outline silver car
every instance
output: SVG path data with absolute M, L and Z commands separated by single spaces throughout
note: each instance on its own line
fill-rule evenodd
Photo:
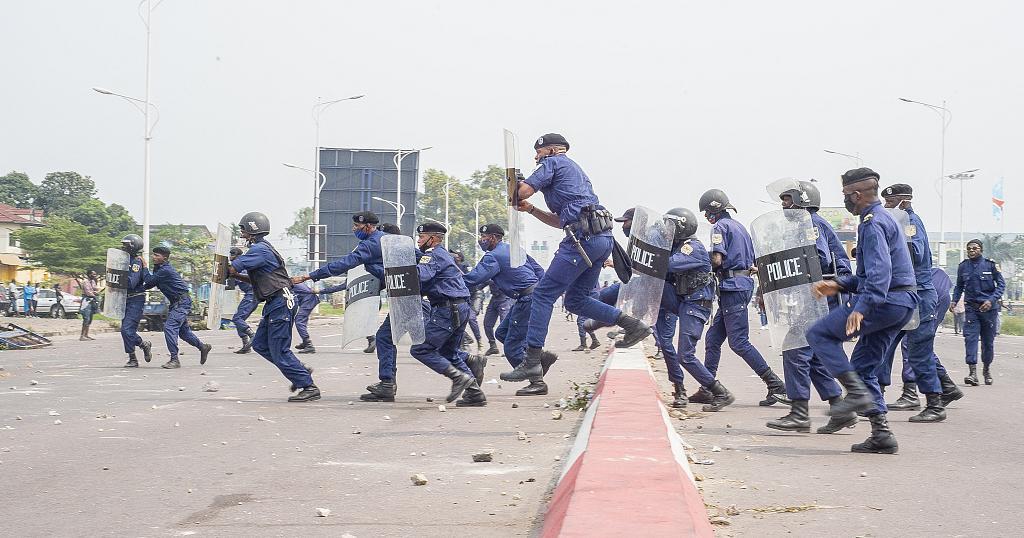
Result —
M 59 305 L 57 301 L 55 291 L 50 288 L 38 288 L 33 299 L 37 301 L 36 314 L 42 316 L 48 316 L 54 318 L 74 318 L 80 311 L 82 304 L 82 298 L 65 292 L 61 293 L 62 299 Z M 19 288 L 16 309 L 19 314 L 24 312 L 23 288 Z

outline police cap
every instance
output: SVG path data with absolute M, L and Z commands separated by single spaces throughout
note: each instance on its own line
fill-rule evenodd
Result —
M 913 193 L 912 187 L 908 184 L 898 183 L 885 188 L 882 194 L 883 197 L 900 196 L 912 197 Z
M 481 226 L 479 230 L 479 234 L 491 234 L 503 237 L 505 233 L 503 229 L 500 225 L 496 224 L 486 224 Z
M 377 224 L 380 222 L 378 216 L 374 213 L 370 211 L 361 211 L 354 214 L 352 218 L 353 222 L 357 224 Z
M 881 176 L 876 172 L 869 168 L 863 167 L 860 168 L 849 170 L 841 176 L 842 180 L 842 185 L 845 186 L 867 180 L 872 179 L 879 181 Z
M 570 146 L 564 136 L 554 133 L 548 133 L 538 138 L 534 145 L 534 149 L 537 150 L 544 146 L 558 145 L 563 146 L 568 150 Z
M 625 211 L 620 217 L 614 219 L 614 221 L 619 222 L 623 222 L 630 221 L 633 219 L 635 212 L 635 208 L 630 208 Z
M 421 224 L 417 227 L 417 233 L 439 233 L 443 234 L 448 232 L 444 225 L 440 223 L 430 222 L 425 223 Z

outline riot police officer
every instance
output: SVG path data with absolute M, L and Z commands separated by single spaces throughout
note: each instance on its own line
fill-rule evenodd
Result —
M 753 245 L 749 234 L 743 225 L 731 217 L 729 209 L 735 210 L 725 193 L 717 188 L 704 192 L 699 201 L 699 209 L 713 226 L 711 238 L 711 262 L 718 281 L 719 308 L 705 337 L 705 354 L 704 365 L 712 375 L 717 374 L 723 344 L 728 340 L 729 346 L 767 385 L 767 398 L 759 403 L 763 406 L 773 405 L 776 401 L 787 401 L 785 384 L 773 371 L 760 353 L 749 341 L 749 323 L 747 309 L 753 295 L 754 282 L 750 275 L 754 262 Z M 690 398 L 691 402 L 711 403 L 713 396 L 703 389 Z
M 483 321 L 483 331 L 488 340 L 489 346 L 484 354 L 485 356 L 496 355 L 501 353 L 497 346 L 494 330 L 497 325 L 507 317 L 512 306 L 515 301 L 503 294 L 498 286 L 491 281 L 488 285 L 488 290 L 490 295 L 490 299 L 485 309 Z
M 316 349 L 311 340 L 308 330 L 308 324 L 311 313 L 321 302 L 320 298 L 321 294 L 330 294 L 347 289 L 347 284 L 343 283 L 335 286 L 329 286 L 317 291 L 304 284 L 293 284 L 292 291 L 296 298 L 297 310 L 295 317 L 295 328 L 302 342 L 294 348 L 298 349 L 300 354 L 307 354 L 316 353 Z
M 165 246 L 157 246 L 152 250 L 153 254 L 154 270 L 144 277 L 146 290 L 156 287 L 163 293 L 169 303 L 167 316 L 164 326 L 165 342 L 171 358 L 161 368 L 170 369 L 180 368 L 178 357 L 178 341 L 179 337 L 187 343 L 200 350 L 200 365 L 205 364 L 212 346 L 201 341 L 191 329 L 188 323 L 188 316 L 191 312 L 192 303 L 188 285 L 170 262 L 171 250 Z
M 984 383 L 990 386 L 993 382 L 991 375 L 991 364 L 994 358 L 994 339 L 996 331 L 996 322 L 1000 306 L 999 302 L 1005 290 L 1005 282 L 998 265 L 994 260 L 983 257 L 983 246 L 981 240 L 973 239 L 967 243 L 966 252 L 968 258 L 958 265 L 957 278 L 953 293 L 952 304 L 957 304 L 962 294 L 965 298 L 966 320 L 963 332 L 965 340 L 966 357 L 969 373 L 963 382 L 976 387 L 979 383 L 976 370 L 979 339 L 981 343 Z
M 242 237 L 249 245 L 249 250 L 229 263 L 229 275 L 252 283 L 254 299 L 257 303 L 266 302 L 262 312 L 262 317 L 253 338 L 252 349 L 279 368 L 283 375 L 291 381 L 291 391 L 298 393 L 289 397 L 288 402 L 306 402 L 320 399 L 321 395 L 311 376 L 312 369 L 304 366 L 291 351 L 292 327 L 296 307 L 291 288 L 292 282 L 288 275 L 283 258 L 265 238 L 271 231 L 269 219 L 261 212 L 251 212 L 244 215 L 239 222 Z M 244 271 L 247 276 L 239 276 Z
M 138 327 L 143 315 L 146 298 L 145 278 L 149 273 L 140 254 L 143 248 L 143 241 L 141 237 L 135 234 L 129 234 L 122 239 L 120 248 L 129 254 L 127 297 L 124 316 L 121 322 L 120 332 L 125 350 L 129 357 L 125 367 L 139 367 L 134 348 L 138 347 L 143 350 L 145 362 L 152 361 L 151 342 L 143 340 L 138 334 Z
M 236 286 L 242 291 L 243 295 L 237 306 L 235 314 L 232 317 L 232 321 L 240 338 L 242 339 L 242 347 L 238 350 L 234 352 L 237 354 L 245 354 L 250 352 L 252 347 L 252 338 L 254 334 L 247 321 L 256 308 L 256 303 L 253 298 L 252 285 L 245 281 L 233 278 L 229 280 L 231 286 Z M 229 261 L 232 261 L 242 254 L 242 250 L 237 247 L 231 247 L 229 254 Z

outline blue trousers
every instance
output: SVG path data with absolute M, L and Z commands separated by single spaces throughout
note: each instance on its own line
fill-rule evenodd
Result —
M 708 309 L 691 303 L 680 302 L 676 314 L 665 308 L 660 309 L 655 331 L 667 368 L 670 381 L 674 383 L 682 383 L 684 379 L 684 369 L 703 387 L 708 388 L 715 380 L 715 376 L 697 359 L 695 351 L 710 313 Z M 678 353 L 673 343 L 677 322 L 679 331 L 678 344 Z
M 863 319 L 860 330 L 852 335 L 846 335 L 846 321 L 857 301 L 855 296 L 851 301 L 833 310 L 824 318 L 815 323 L 807 332 L 807 339 L 813 354 L 819 358 L 831 376 L 836 377 L 850 371 L 856 371 L 874 397 L 876 408 L 864 414 L 869 415 L 887 413 L 887 408 L 876 375 L 879 365 L 883 362 L 885 351 L 905 324 L 909 321 L 913 314 L 913 309 L 903 306 L 885 303 L 877 307 Z M 849 360 L 843 348 L 843 343 L 853 337 L 859 337 Z
M 297 387 L 304 388 L 313 384 L 312 377 L 291 350 L 293 318 L 296 306 L 289 308 L 286 299 L 282 294 L 268 300 L 264 307 L 260 322 L 253 338 L 253 350 L 276 366 L 289 381 Z
M 942 392 L 938 376 L 934 344 L 935 333 L 941 321 L 936 312 L 938 298 L 936 290 L 918 290 L 920 326 L 911 331 L 901 331 L 887 349 L 884 362 L 880 365 L 878 375 L 880 386 L 888 386 L 891 382 L 891 373 L 897 346 L 903 348 L 903 382 L 916 382 L 920 391 L 925 394 Z M 912 371 L 911 375 L 907 375 L 907 370 Z
M 257 307 L 257 303 L 254 301 L 252 293 L 246 293 L 240 301 L 235 313 L 231 319 L 234 324 L 239 337 L 241 337 L 251 333 L 251 328 L 247 322 L 248 319 Z
M 120 331 L 126 353 L 131 353 L 143 342 L 142 338 L 138 335 L 138 327 L 143 315 L 145 302 L 145 293 L 138 296 L 128 298 L 126 302 L 125 315 L 121 322 Z
M 590 295 L 598 281 L 603 262 L 608 258 L 611 252 L 613 239 L 610 234 L 587 238 L 582 244 L 593 265 L 589 268 L 569 241 L 562 241 L 559 246 L 548 269 L 537 284 L 533 295 L 527 339 L 528 347 L 542 348 L 545 342 L 554 303 L 559 296 L 565 294 L 565 307 L 571 312 L 610 325 L 614 324 L 622 312 L 614 307 L 601 302 Z
M 478 318 L 479 312 L 470 307 L 469 319 L 467 320 L 467 324 L 476 342 L 479 344 L 481 340 L 481 333 Z
M 303 294 L 301 295 L 296 295 L 298 304 L 295 316 L 295 329 L 304 342 L 309 339 L 308 324 L 309 319 L 312 312 L 320 303 L 318 295 Z
M 170 305 L 168 315 L 164 325 L 164 333 L 166 345 L 172 359 L 177 359 L 179 351 L 178 342 L 179 337 L 187 343 L 199 349 L 203 344 L 191 329 L 188 323 L 187 317 L 191 311 L 191 300 L 189 296 L 184 295 L 174 303 Z
M 375 334 L 375 338 L 376 352 L 379 365 L 379 379 L 382 381 L 393 381 L 396 379 L 397 367 L 396 363 L 397 349 L 394 344 L 393 339 L 390 321 L 390 316 L 387 316 Z
M 512 298 L 504 297 L 496 301 L 493 296 L 485 309 L 483 323 L 483 331 L 490 344 L 494 344 L 496 338 L 494 330 L 498 323 L 504 321 L 507 317 L 511 309 L 513 302 Z
M 496 334 L 498 340 L 502 342 L 506 358 L 513 367 L 517 366 L 526 358 L 526 337 L 530 319 L 532 300 L 532 295 L 528 295 L 513 301 L 509 314 L 504 318 L 498 327 Z
M 464 360 L 466 355 L 459 352 L 471 309 L 467 303 L 456 304 L 458 319 L 453 319 L 451 307 L 445 306 L 431 306 L 424 301 L 423 309 L 425 326 L 425 342 L 414 345 L 409 349 L 412 356 L 437 373 L 443 374 L 448 367 L 454 365 L 462 371 L 472 374 Z
M 783 365 L 787 397 L 792 400 L 810 400 L 810 390 L 812 383 L 823 402 L 842 394 L 841 388 L 825 367 L 821 360 L 814 355 L 810 347 L 782 351 Z
M 991 364 L 994 358 L 994 341 L 998 311 L 993 309 L 986 312 L 981 312 L 971 306 L 966 311 L 963 333 L 965 338 L 966 364 L 977 364 L 978 346 L 980 340 L 982 352 L 982 361 L 985 366 Z
M 719 291 L 719 308 L 709 329 L 706 336 L 704 365 L 712 375 L 716 375 L 720 362 L 722 345 L 728 340 L 729 347 L 746 362 L 756 374 L 761 375 L 771 369 L 760 353 L 749 341 L 749 322 L 747 309 L 752 296 L 752 291 Z

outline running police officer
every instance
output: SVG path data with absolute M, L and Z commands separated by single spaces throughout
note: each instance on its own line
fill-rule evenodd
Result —
M 901 329 L 910 319 L 917 305 L 916 282 L 904 232 L 889 213 L 882 208 L 878 195 L 879 174 L 868 168 L 859 168 L 843 173 L 842 180 L 845 207 L 852 214 L 859 216 L 856 274 L 814 283 L 814 291 L 821 296 L 832 296 L 844 291 L 856 293 L 850 300 L 813 325 L 807 332 L 807 339 L 814 353 L 847 390 L 847 395 L 829 409 L 832 416 L 848 416 L 852 413 L 862 413 L 870 418 L 872 434 L 865 442 L 851 446 L 853 452 L 894 454 L 899 448 L 886 419 L 886 407 L 876 376 L 877 367 L 884 359 L 884 352 Z M 843 343 L 856 336 L 858 340 L 848 360 L 843 348 Z
M 1000 300 L 1005 290 L 1005 281 L 996 262 L 983 256 L 983 246 L 981 240 L 973 239 L 967 243 L 966 252 L 968 258 L 959 264 L 956 283 L 953 293 L 952 304 L 957 304 L 962 294 L 965 298 L 966 314 L 966 321 L 963 332 L 965 340 L 966 360 L 970 374 L 963 380 L 967 384 L 977 387 L 979 383 L 976 370 L 979 339 L 981 343 L 984 383 L 990 386 L 993 382 L 991 375 L 991 364 L 994 358 L 994 340 Z
M 773 405 L 776 401 L 786 401 L 784 383 L 773 371 L 759 352 L 749 341 L 749 323 L 747 309 L 753 294 L 754 282 L 750 275 L 754 262 L 753 244 L 750 236 L 742 224 L 730 216 L 729 209 L 735 210 L 725 193 L 717 188 L 704 192 L 699 201 L 699 209 L 713 226 L 711 238 L 711 260 L 718 282 L 719 308 L 706 335 L 704 365 L 712 375 L 716 375 L 720 363 L 722 345 L 728 339 L 729 346 L 765 382 L 767 389 L 767 398 L 759 403 L 763 406 Z M 690 397 L 690 402 L 711 403 L 713 396 L 707 390 L 702 390 Z
M 291 383 L 291 392 L 299 390 L 298 394 L 288 397 L 288 402 L 306 402 L 320 399 L 321 395 L 311 376 L 311 369 L 302 364 L 291 351 L 292 327 L 296 305 L 291 290 L 292 283 L 287 273 L 283 259 L 266 238 L 270 231 L 270 220 L 261 212 L 249 212 L 240 219 L 239 226 L 242 237 L 249 245 L 249 249 L 230 263 L 229 272 L 231 276 L 249 281 L 252 285 L 254 299 L 257 304 L 265 301 L 261 319 L 253 338 L 252 349 L 276 366 Z M 244 271 L 247 276 L 239 276 Z
M 512 306 L 515 301 L 503 294 L 498 286 L 490 281 L 488 288 L 490 299 L 484 313 L 483 324 L 483 331 L 489 343 L 489 347 L 484 354 L 485 356 L 496 355 L 500 353 L 498 349 L 494 332 L 494 328 L 507 317 Z
M 251 284 L 243 280 L 232 277 L 229 281 L 229 285 L 236 286 L 241 290 L 243 294 L 242 298 L 239 302 L 235 313 L 232 317 L 232 321 L 240 338 L 242 339 L 242 347 L 234 352 L 238 354 L 246 354 L 250 352 L 252 347 L 252 339 L 254 334 L 250 326 L 247 321 L 255 310 L 257 305 L 253 298 L 253 293 Z M 229 261 L 233 261 L 242 254 L 242 250 L 237 247 L 232 247 L 230 251 Z M 244 272 L 240 273 L 244 276 Z
M 300 353 L 307 354 L 316 353 L 316 349 L 311 340 L 308 330 L 308 323 L 311 313 L 320 303 L 320 295 L 333 293 L 345 290 L 348 286 L 344 283 L 339 285 L 326 287 L 317 292 L 305 284 L 293 284 L 292 291 L 296 301 L 297 309 L 295 316 L 295 329 L 303 341 L 295 347 Z
M 482 305 L 482 284 L 478 286 L 469 286 L 471 294 L 469 303 L 471 311 L 468 322 L 468 327 L 476 344 L 477 352 L 482 352 L 481 333 L 478 319 Z M 465 274 L 470 271 L 469 265 L 465 263 L 465 257 L 463 253 L 458 251 L 451 251 L 452 256 L 460 270 Z M 462 349 L 467 349 L 470 342 L 464 337 Z
M 188 285 L 169 261 L 171 250 L 165 246 L 158 246 L 152 249 L 153 255 L 154 270 L 144 277 L 146 290 L 156 287 L 163 293 L 169 303 L 167 316 L 164 326 L 165 342 L 171 358 L 161 368 L 170 369 L 180 368 L 178 342 L 179 337 L 187 343 L 200 350 L 200 365 L 205 364 L 212 346 L 201 341 L 191 329 L 188 323 L 188 316 L 191 312 L 192 303 Z
M 120 332 L 123 342 L 125 351 L 129 358 L 125 367 L 139 367 L 134 348 L 138 347 L 143 350 L 145 362 L 152 361 L 151 342 L 142 340 L 138 333 L 138 327 L 143 315 L 146 298 L 145 278 L 150 274 L 140 254 L 143 248 L 143 240 L 139 235 L 129 234 L 122 239 L 120 248 L 129 254 L 127 297 L 124 317 L 121 322 Z
M 622 347 L 632 346 L 651 334 L 651 329 L 645 323 L 591 297 L 591 292 L 597 284 L 602 266 L 612 251 L 612 215 L 600 203 L 587 176 L 579 166 L 566 155 L 570 144 L 560 134 L 546 134 L 535 141 L 537 169 L 518 185 L 519 210 L 529 213 L 547 225 L 563 229 L 567 236 L 560 244 L 547 271 L 536 286 L 532 301 L 527 340 L 527 358 L 511 372 L 502 373 L 501 378 L 506 381 L 521 381 L 543 376 L 542 358 L 552 363 L 556 355 L 543 349 L 555 300 L 565 292 L 565 306 L 569 311 L 608 325 L 616 324 L 624 329 L 624 339 L 615 345 Z M 542 193 L 549 211 L 542 210 L 527 200 L 538 192 Z

